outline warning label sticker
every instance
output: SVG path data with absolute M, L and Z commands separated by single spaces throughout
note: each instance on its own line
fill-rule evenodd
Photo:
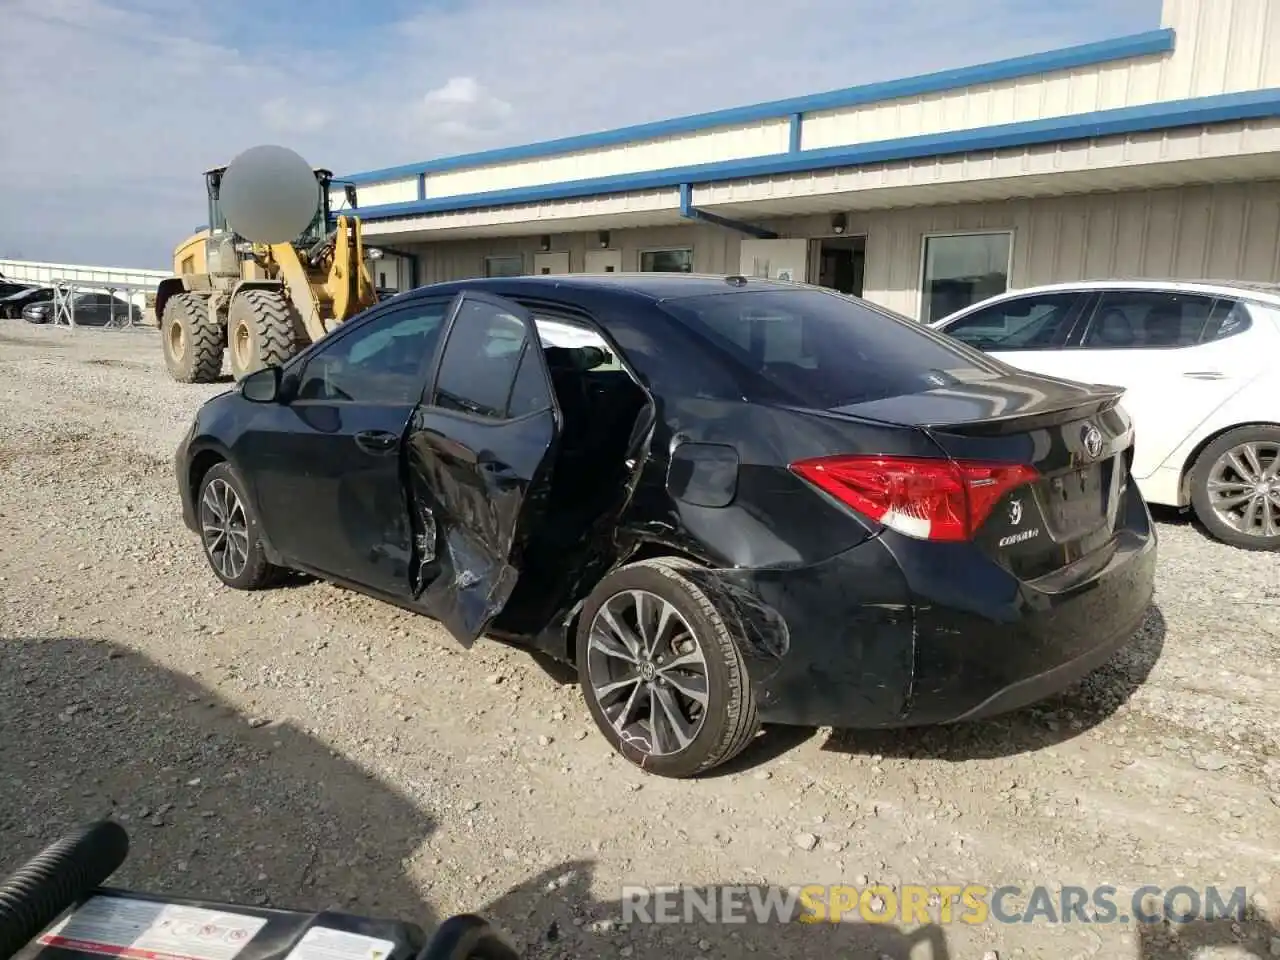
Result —
M 92 898 L 72 914 L 43 934 L 38 941 L 42 945 L 131 960 L 233 960 L 266 923 L 265 919 L 199 908 L 117 897 L 96 896 Z
M 386 960 L 394 949 L 394 942 L 324 927 L 311 927 L 284 960 Z

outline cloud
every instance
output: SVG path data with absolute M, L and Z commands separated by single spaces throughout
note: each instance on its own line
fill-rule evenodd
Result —
M 205 217 L 202 172 L 256 143 L 279 142 L 340 173 L 561 136 L 1001 58 L 1150 28 L 1158 24 L 1160 0 L 949 0 L 795 0 L 783 7 L 765 0 L 707 0 L 679 5 L 606 4 L 596 0 L 444 0 L 424 6 L 391 0 L 378 16 L 327 0 L 283 10 L 268 0 L 223 0 L 215 5 L 175 4 L 170 0 L 0 0 L 6 40 L 0 78 L 0 249 L 21 249 L 31 258 L 154 267 L 168 266 L 172 247 Z
M 426 132 L 449 142 L 471 141 L 502 132 L 513 111 L 511 104 L 487 91 L 473 76 L 458 76 L 449 78 L 444 84 L 427 92 L 416 105 L 415 116 Z
M 323 129 L 330 123 L 332 118 L 329 112 L 318 105 L 302 102 L 295 98 L 285 97 L 277 97 L 264 102 L 260 109 L 262 117 L 272 131 L 285 134 L 308 134 L 315 133 Z

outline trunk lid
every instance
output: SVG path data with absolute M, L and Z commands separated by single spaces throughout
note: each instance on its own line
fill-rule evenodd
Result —
M 957 461 L 1011 463 L 1032 466 L 1038 476 L 1002 494 L 974 536 L 975 544 L 996 562 L 1025 580 L 1041 577 L 1095 555 L 1105 564 L 1114 537 L 1122 500 L 1128 486 L 1133 444 L 1132 423 L 1119 404 L 1123 391 L 1120 387 L 1086 385 L 1019 373 L 947 383 L 935 389 L 836 408 L 831 412 L 881 423 L 915 427 L 926 433 L 947 456 Z M 1087 575 L 1093 567 L 1081 563 L 1080 575 Z

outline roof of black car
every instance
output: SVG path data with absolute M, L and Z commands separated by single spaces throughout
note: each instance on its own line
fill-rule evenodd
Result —
M 446 282 L 432 286 L 441 287 L 471 286 L 481 289 L 516 290 L 533 296 L 540 290 L 594 291 L 627 293 L 657 300 L 707 295 L 746 289 L 797 290 L 803 285 L 784 281 L 716 275 L 665 273 L 604 273 L 600 274 L 570 274 L 525 276 L 498 278 L 478 278 Z

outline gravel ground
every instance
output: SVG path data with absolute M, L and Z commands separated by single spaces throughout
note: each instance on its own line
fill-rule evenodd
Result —
M 4 873 L 76 821 L 111 814 L 130 828 L 134 852 L 116 882 L 179 894 L 319 909 L 328 906 L 433 924 L 452 911 L 480 910 L 499 920 L 534 957 L 925 957 L 1128 958 L 1280 956 L 1280 933 L 1265 917 L 1280 912 L 1280 562 L 1216 544 L 1179 517 L 1163 517 L 1158 600 L 1136 643 L 1071 693 L 1037 708 L 968 727 L 889 734 L 770 729 L 731 770 L 695 783 L 649 778 L 614 756 L 594 730 L 574 684 L 521 652 L 486 642 L 465 653 L 432 622 L 317 582 L 250 596 L 219 588 L 178 514 L 170 457 L 196 406 L 223 387 L 179 386 L 165 376 L 154 331 L 70 331 L 3 322 L 0 332 L 0 869 Z M 622 885 L 864 882 L 1062 885 L 1246 886 L 1257 905 L 1245 923 L 1150 928 L 1134 924 L 833 925 L 619 924 Z

